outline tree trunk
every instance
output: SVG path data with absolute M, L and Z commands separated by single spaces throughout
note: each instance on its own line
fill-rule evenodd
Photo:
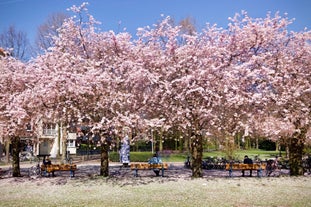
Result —
M 183 146 L 184 152 L 185 150 L 188 154 L 190 150 L 189 144 L 189 140 L 188 136 L 185 136 L 181 139 L 183 139 Z
M 294 137 L 290 139 L 289 152 L 289 156 L 290 174 L 292 176 L 298 176 L 303 175 L 303 171 L 302 160 L 304 144 L 302 141 L 295 137 Z
M 296 124 L 296 127 L 300 130 L 297 130 L 297 131 L 290 140 L 289 147 L 289 155 L 290 175 L 293 176 L 298 176 L 303 175 L 303 161 L 302 161 L 304 145 L 306 138 L 307 127 L 300 127 L 298 128 Z
M 4 150 L 4 146 L 0 140 L 0 158 L 2 158 Z
M 275 151 L 278 152 L 280 148 L 280 143 L 277 141 L 275 142 L 276 146 Z
M 192 177 L 196 178 L 201 177 L 203 176 L 202 167 L 203 148 L 203 142 L 202 135 L 195 135 L 191 137 L 191 146 L 192 164 Z
M 109 176 L 109 153 L 108 155 L 109 149 L 109 144 L 105 143 L 104 142 L 101 146 L 101 160 L 100 175 L 105 177 Z
M 65 127 L 62 123 L 61 128 L 62 126 L 62 137 L 61 141 L 62 147 L 62 154 L 61 159 L 63 163 L 64 163 L 66 159 L 67 143 L 67 132 L 66 125 Z
M 163 150 L 163 132 L 164 131 L 160 130 L 159 137 L 159 151 L 162 152 Z
M 241 134 L 239 132 L 237 135 L 237 146 L 239 150 L 240 148 L 240 144 Z
M 10 161 L 10 143 L 11 142 L 7 141 L 5 143 L 5 163 L 9 163 Z
M 58 123 L 57 138 L 58 147 L 57 150 L 57 157 L 59 158 L 61 156 L 61 152 L 60 149 L 62 148 L 61 145 L 62 141 L 61 143 L 61 137 L 62 131 L 61 133 L 62 127 L 62 126 L 61 122 Z
M 20 169 L 20 162 L 19 158 L 21 142 L 20 144 L 20 138 L 17 136 L 13 136 L 12 139 L 12 154 L 13 162 L 12 160 L 13 177 L 19 177 L 21 176 Z
M 289 158 L 289 147 L 287 143 L 286 142 L 285 153 L 286 151 L 286 156 L 284 157 Z

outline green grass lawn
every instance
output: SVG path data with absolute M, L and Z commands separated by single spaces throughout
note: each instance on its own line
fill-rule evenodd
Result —
M 262 160 L 263 160 L 275 157 L 275 156 L 279 155 L 279 152 L 275 151 L 270 151 L 251 149 L 253 150 L 239 150 L 235 151 L 234 155 L 235 159 L 239 160 L 243 160 L 245 155 L 247 155 L 252 159 L 254 159 L 256 155 L 257 156 Z M 187 159 L 188 153 L 170 152 L 169 154 L 166 150 L 166 152 L 160 152 L 160 155 L 163 161 L 168 162 L 183 162 Z M 131 162 L 145 162 L 152 157 L 152 152 L 130 152 L 130 158 Z M 226 156 L 225 152 L 221 151 L 210 151 L 208 152 L 204 152 L 203 157 L 203 158 L 212 157 L 225 158 Z M 111 152 L 110 155 L 110 160 L 116 162 L 120 161 L 119 160 L 119 156 L 118 152 Z M 284 155 L 284 152 L 282 152 L 282 155 Z

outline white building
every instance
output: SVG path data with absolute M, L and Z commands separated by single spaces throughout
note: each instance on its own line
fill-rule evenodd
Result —
M 43 123 L 39 125 L 39 130 L 40 128 L 38 135 L 37 140 L 34 144 L 34 153 L 35 155 L 50 154 L 51 157 L 57 157 L 57 155 L 61 155 L 63 150 L 62 149 L 62 145 L 63 133 L 62 126 L 54 123 L 47 123 L 41 122 Z M 66 151 L 69 151 L 71 155 L 72 154 L 76 154 L 76 133 L 68 133 L 66 137 L 67 137 L 67 147 Z

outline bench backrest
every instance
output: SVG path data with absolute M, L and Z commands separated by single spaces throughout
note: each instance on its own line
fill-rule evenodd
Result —
M 51 164 L 49 165 L 41 165 L 41 170 L 45 170 L 49 172 L 53 171 L 64 170 L 75 170 L 77 169 L 77 165 L 75 164 Z
M 154 168 L 161 169 L 168 169 L 168 164 L 166 163 L 157 164 L 141 163 L 131 163 L 130 166 L 131 170 L 138 169 L 144 170 L 145 169 L 156 169 Z
M 239 163 L 227 163 L 226 166 L 226 170 L 231 170 L 229 169 L 236 170 L 258 170 L 262 169 L 262 170 L 266 169 L 266 164 L 264 163 L 247 164 Z

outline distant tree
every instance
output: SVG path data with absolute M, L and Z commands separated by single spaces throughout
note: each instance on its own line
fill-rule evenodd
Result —
M 197 30 L 196 27 L 196 23 L 194 18 L 193 20 L 193 18 L 189 16 L 185 18 L 181 20 L 180 20 L 179 24 L 181 27 L 181 32 L 185 34 L 192 35 L 194 35 L 195 34 Z
M 36 47 L 39 51 L 46 50 L 52 46 L 54 45 L 54 37 L 59 35 L 58 34 L 58 30 L 62 25 L 64 21 L 69 16 L 64 13 L 54 13 L 50 15 L 49 15 L 45 22 L 39 26 L 37 30 L 37 34 L 35 42 Z
M 0 48 L 0 56 L 4 57 L 7 56 L 7 52 L 2 48 Z
M 8 55 L 16 58 L 20 60 L 24 60 L 26 57 L 29 44 L 26 33 L 22 31 L 18 31 L 15 27 L 11 25 L 11 26 L 4 30 L 0 35 L 0 47 L 2 47 L 8 54 Z

